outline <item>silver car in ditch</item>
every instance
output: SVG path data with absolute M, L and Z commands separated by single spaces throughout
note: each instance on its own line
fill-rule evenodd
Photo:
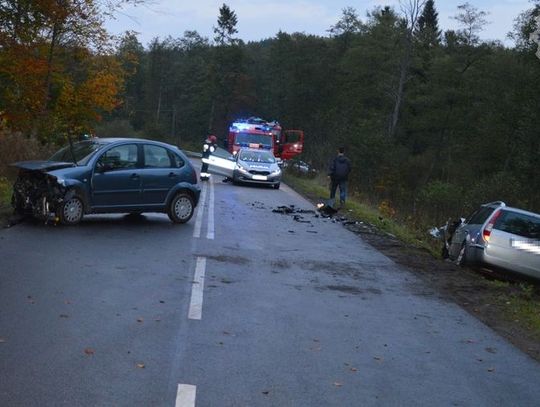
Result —
M 507 206 L 504 202 L 498 201 L 483 205 L 475 211 L 457 227 L 450 241 L 448 252 L 450 259 L 454 260 L 459 264 L 479 264 L 487 267 L 503 269 L 538 279 L 540 279 L 540 215 L 535 213 Z

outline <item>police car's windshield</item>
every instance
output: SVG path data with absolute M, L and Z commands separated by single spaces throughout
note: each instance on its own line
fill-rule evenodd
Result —
M 86 165 L 93 154 L 103 146 L 102 144 L 99 144 L 94 141 L 82 141 L 73 144 L 73 152 L 69 145 L 62 148 L 49 158 L 49 161 L 68 162 L 73 162 L 75 157 L 76 165 Z
M 275 158 L 271 152 L 264 150 L 258 151 L 241 151 L 238 159 L 247 162 L 271 163 L 275 163 L 276 162 Z

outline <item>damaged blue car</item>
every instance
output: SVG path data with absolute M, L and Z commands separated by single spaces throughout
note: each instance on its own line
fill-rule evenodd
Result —
M 47 221 L 58 221 L 66 225 L 74 225 L 80 222 L 85 214 L 100 213 L 127 213 L 160 212 L 167 213 L 173 223 L 184 223 L 190 220 L 199 201 L 200 192 L 195 169 L 182 151 L 176 147 L 165 143 L 142 139 L 116 138 L 94 138 L 68 145 L 57 152 L 48 160 L 19 162 L 12 165 L 20 170 L 13 188 L 12 205 L 18 215 L 29 215 Z

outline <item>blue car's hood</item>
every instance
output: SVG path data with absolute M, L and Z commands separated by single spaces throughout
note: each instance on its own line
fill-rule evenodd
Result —
M 33 161 L 25 161 L 17 162 L 10 165 L 22 169 L 29 170 L 33 170 L 45 172 L 66 168 L 75 167 L 77 166 L 72 162 L 61 162 L 42 160 L 37 160 Z

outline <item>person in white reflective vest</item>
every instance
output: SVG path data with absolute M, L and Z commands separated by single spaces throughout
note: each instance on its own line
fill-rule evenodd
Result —
M 209 135 L 206 139 L 203 145 L 202 156 L 203 161 L 201 169 L 200 176 L 201 181 L 207 181 L 210 177 L 210 173 L 208 173 L 208 163 L 204 161 L 210 157 L 210 156 L 215 150 L 217 146 L 217 138 L 213 135 Z

